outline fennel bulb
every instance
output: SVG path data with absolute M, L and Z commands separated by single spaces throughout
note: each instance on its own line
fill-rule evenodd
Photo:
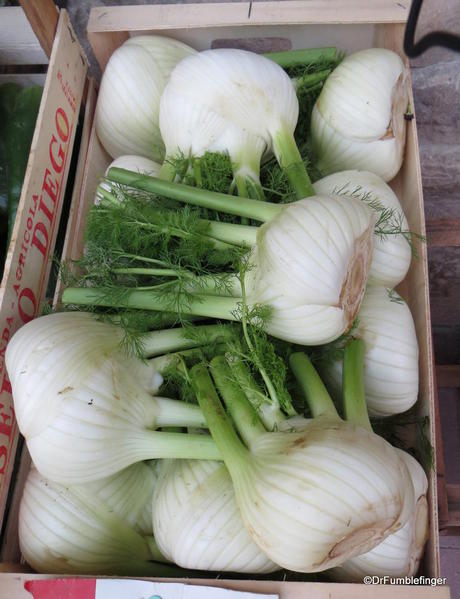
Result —
M 148 429 L 165 426 L 203 426 L 205 421 L 198 407 L 181 401 L 150 396 L 152 382 L 158 375 L 155 369 L 137 358 L 123 356 L 118 347 L 121 334 L 116 326 L 96 321 L 90 314 L 69 312 L 52 314 L 30 321 L 13 336 L 6 351 L 6 364 L 12 386 L 16 418 L 35 465 L 44 476 L 62 484 L 79 484 L 108 476 L 138 461 L 164 457 L 195 457 L 205 459 L 219 459 L 219 455 L 208 436 L 156 432 Z M 181 329 L 149 333 L 145 338 L 144 351 L 146 355 L 195 345 L 185 338 Z
M 361 302 L 371 261 L 374 218 L 371 210 L 355 197 L 345 202 L 338 196 L 316 196 L 285 205 L 279 205 L 242 198 L 237 202 L 230 196 L 138 175 L 119 169 L 110 169 L 109 180 L 124 184 L 182 202 L 265 221 L 259 228 L 220 222 L 207 222 L 207 236 L 228 244 L 232 247 L 253 245 L 245 278 L 236 274 L 231 281 L 225 274 L 226 285 L 222 285 L 218 273 L 207 279 L 197 278 L 195 290 L 191 277 L 189 292 L 182 302 L 180 294 L 171 301 L 153 287 L 146 289 L 127 289 L 122 300 L 108 296 L 104 290 L 94 286 L 76 289 L 67 288 L 62 296 L 65 303 L 102 305 L 177 312 L 233 320 L 240 319 L 241 305 L 246 303 L 249 309 L 257 305 L 269 306 L 270 314 L 263 326 L 267 332 L 281 339 L 307 345 L 325 343 L 338 337 L 351 326 Z M 107 205 L 103 215 L 105 225 L 110 217 Z M 146 208 L 146 228 L 152 227 Z M 186 231 L 180 233 L 182 237 L 188 235 Z M 128 195 L 123 205 L 130 201 Z
M 157 36 L 143 36 L 128 40 L 113 53 L 106 67 L 102 78 L 96 110 L 95 123 L 97 134 L 107 152 L 114 158 L 128 154 L 140 155 L 162 161 L 164 148 L 159 129 L 159 107 L 161 95 L 173 67 L 184 57 L 194 52 L 194 50 L 174 40 Z
M 318 160 L 317 166 L 324 175 L 348 169 L 359 169 L 373 172 L 386 181 L 391 180 L 398 172 L 402 163 L 405 143 L 406 127 L 404 116 L 407 109 L 409 98 L 407 75 L 403 62 L 397 54 L 387 49 L 375 48 L 357 52 L 347 56 L 331 74 L 326 81 L 312 112 L 311 131 L 313 146 Z
M 154 59 L 163 76 L 165 83 L 169 78 L 171 73 L 175 66 L 184 58 L 189 55 L 195 54 L 198 52 L 186 44 L 173 38 L 157 35 L 140 35 L 129 38 L 123 45 L 128 46 L 139 46 L 145 49 Z
M 211 371 L 216 384 L 247 447 L 240 440 L 221 405 L 205 365 L 195 365 L 190 372 L 191 380 L 212 435 L 221 452 L 232 479 L 237 503 L 249 534 L 267 556 L 282 567 L 301 572 L 313 572 L 325 570 L 373 547 L 386 536 L 404 525 L 408 517 L 407 505 L 413 503 L 413 488 L 408 477 L 407 468 L 391 446 L 379 437 L 341 420 L 336 414 L 326 413 L 312 419 L 302 432 L 266 432 L 238 385 L 232 381 L 225 359 L 216 358 L 211 361 Z
M 158 176 L 161 168 L 159 164 L 143 156 L 129 155 L 124 155 L 114 159 L 105 171 L 106 176 L 111 167 L 121 168 L 136 172 L 154 176 Z M 103 190 L 110 192 L 114 190 L 110 182 L 105 181 L 100 184 L 100 186 Z M 99 204 L 103 198 L 103 194 L 97 190 L 96 192 L 95 203 Z
M 369 575 L 403 577 L 416 575 L 428 535 L 429 522 L 428 517 L 428 504 L 426 496 L 428 488 L 428 482 L 425 474 L 419 463 L 408 453 L 398 450 L 410 473 L 415 493 L 415 504 L 411 515 L 407 523 L 398 531 L 390 535 L 372 550 L 349 560 L 340 566 L 328 572 L 328 576 L 335 580 L 347 582 L 362 582 L 364 577 Z
M 426 496 L 428 489 L 428 482 L 425 472 L 416 459 L 404 451 L 396 449 L 398 456 L 406 465 L 414 491 L 414 501 L 411 507 L 408 521 L 401 529 L 390 535 L 372 550 L 349 560 L 327 573 L 331 578 L 342 581 L 353 582 L 362 582 L 366 575 L 393 576 L 410 576 L 416 573 L 428 535 L 428 505 Z M 372 428 L 369 420 L 364 391 L 363 368 L 364 345 L 362 340 L 355 339 L 348 342 L 345 348 L 344 359 L 343 393 L 344 409 L 347 421 L 358 425 L 372 433 Z
M 377 224 L 374 236 L 374 247 L 368 280 L 369 284 L 382 285 L 392 289 L 405 278 L 411 262 L 411 254 L 409 226 L 400 203 L 396 195 L 392 190 L 379 176 L 370 172 L 354 170 L 335 173 L 317 181 L 314 185 L 315 192 L 319 194 L 339 194 L 344 196 L 344 202 L 351 196 L 361 198 L 367 205 L 376 210 L 376 221 L 382 220 L 381 224 Z
M 244 525 L 236 503 L 231 478 L 225 466 L 220 462 L 193 460 L 169 460 L 162 462 L 153 498 L 153 528 L 156 541 L 161 552 L 165 557 L 183 567 L 193 569 L 255 573 L 272 572 L 279 569 L 259 548 L 251 538 Z
M 376 417 L 387 416 L 404 412 L 412 407 L 417 400 L 419 381 L 418 356 L 419 352 L 414 322 L 409 308 L 402 298 L 394 291 L 390 291 L 383 287 L 367 287 L 357 318 L 357 325 L 352 336 L 362 339 L 364 343 L 364 387 L 369 414 Z M 342 365 L 340 361 L 324 362 L 321 372 L 328 387 L 334 395 L 340 394 L 342 375 Z
M 151 509 L 151 502 L 156 475 L 151 467 L 145 464 L 136 464 L 108 478 L 95 483 L 67 488 L 44 478 L 34 467 L 30 470 L 24 489 L 19 512 L 18 532 L 21 551 L 25 559 L 37 572 L 71 574 L 78 574 L 160 576 L 174 575 L 174 568 L 164 565 L 152 563 L 152 560 L 164 561 L 153 540 L 151 522 L 150 529 L 145 530 L 145 516 Z
M 294 87 L 288 75 L 275 62 L 254 53 L 236 49 L 216 49 L 204 51 L 184 59 L 174 69 L 162 96 L 160 110 L 160 128 L 167 150 L 167 156 L 173 156 L 180 152 L 187 156 L 191 154 L 202 154 L 205 150 L 214 151 L 227 150 L 235 166 L 235 179 L 247 179 L 247 186 L 256 186 L 262 192 L 259 180 L 260 161 L 263 153 L 272 149 L 292 184 L 299 199 L 313 194 L 310 181 L 293 136 L 298 116 L 299 107 Z
M 115 167 L 124 169 L 153 176 L 158 176 L 161 168 L 161 165 L 143 156 L 131 155 L 123 155 L 115 159 L 106 169 L 106 175 L 110 169 Z

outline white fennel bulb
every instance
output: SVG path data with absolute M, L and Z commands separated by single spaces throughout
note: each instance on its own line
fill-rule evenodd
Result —
M 198 365 L 191 369 L 191 378 L 212 435 L 221 452 L 232 479 L 236 500 L 246 527 L 254 541 L 267 556 L 282 567 L 299 572 L 315 572 L 327 569 L 372 548 L 385 537 L 404 525 L 409 515 L 408 508 L 413 502 L 413 489 L 405 465 L 391 446 L 381 438 L 361 428 L 342 421 L 337 415 L 325 414 L 311 420 L 301 432 L 266 432 L 239 387 L 231 381 L 228 369 L 223 366 L 225 359 L 214 358 L 211 363 L 212 376 L 248 448 L 239 439 L 221 405 L 204 366 Z
M 134 36 L 123 43 L 127 46 L 135 45 L 143 47 L 155 60 L 163 75 L 165 81 L 167 81 L 174 67 L 184 58 L 189 55 L 198 53 L 198 52 L 186 44 L 175 39 L 164 36 L 154 35 L 142 35 L 138 36 Z
M 400 577 L 416 575 L 428 535 L 429 520 L 428 515 L 428 504 L 426 496 L 428 488 L 428 482 L 425 473 L 419 463 L 410 455 L 405 452 L 397 450 L 410 472 L 414 490 L 415 502 L 412 513 L 408 521 L 400 530 L 389 536 L 372 550 L 349 560 L 340 566 L 328 572 L 328 576 L 335 580 L 347 582 L 362 582 L 365 576 L 371 575 Z
M 158 375 L 150 364 L 133 357 L 129 358 L 119 351 L 120 332 L 116 326 L 96 321 L 89 313 L 55 313 L 32 321 L 20 329 L 10 341 L 6 354 L 6 364 L 12 386 L 16 418 L 35 465 L 45 477 L 63 484 L 79 484 L 108 476 L 138 461 L 163 457 L 193 457 L 194 446 L 197 452 L 195 457 L 206 459 L 220 459 L 209 437 L 157 432 L 149 429 L 165 426 L 203 426 L 205 421 L 197 406 L 175 400 L 150 396 L 151 386 L 149 379 Z M 174 335 L 166 335 L 161 330 L 159 339 L 154 332 L 145 340 L 155 346 L 155 338 L 167 342 L 172 336 L 179 347 L 181 342 L 176 336 L 179 330 L 174 330 Z M 155 354 L 155 347 L 151 347 L 151 354 Z
M 161 168 L 160 164 L 149 159 L 143 156 L 131 155 L 124 155 L 115 159 L 106 170 L 106 174 L 108 173 L 109 169 L 115 167 L 153 176 L 158 176 Z
M 164 148 L 159 129 L 159 108 L 160 98 L 171 71 L 177 62 L 194 51 L 190 48 L 173 40 L 151 36 L 140 38 L 132 38 L 119 47 L 110 57 L 102 78 L 96 110 L 95 121 L 97 134 L 107 152 L 114 158 L 128 154 L 140 155 L 158 160 L 163 158 Z M 158 53 L 153 50 L 158 45 Z
M 396 53 L 385 49 L 374 48 L 357 52 L 346 57 L 327 79 L 312 112 L 311 130 L 312 140 L 318 161 L 317 166 L 325 175 L 335 172 L 350 169 L 359 169 L 374 172 L 386 181 L 391 180 L 398 172 L 402 163 L 405 143 L 406 127 L 404 116 L 408 105 L 408 84 L 406 71 L 403 61 Z
M 136 464 L 121 472 L 98 483 L 73 487 L 65 487 L 46 479 L 33 467 L 29 473 L 24 489 L 19 512 L 18 532 L 21 551 L 27 562 L 38 572 L 70 574 L 105 574 L 157 576 L 168 575 L 168 567 L 150 562 L 154 560 L 164 561 L 152 538 L 152 528 L 145 530 L 145 517 L 142 512 L 151 512 L 153 489 L 156 477 L 151 467 L 144 464 Z
M 122 169 L 110 169 L 109 180 L 190 204 L 264 221 L 260 227 L 208 221 L 209 237 L 217 241 L 245 247 L 252 246 L 243 289 L 239 272 L 230 279 L 228 274 L 193 279 L 189 279 L 189 295 L 180 302 L 181 295 L 170 300 L 152 289 L 129 289 L 122 302 L 125 307 L 165 311 L 232 320 L 237 320 L 244 300 L 249 307 L 259 304 L 269 307 L 263 326 L 267 332 L 281 339 L 305 345 L 316 345 L 334 340 L 350 328 L 358 310 L 365 288 L 372 256 L 373 234 L 375 217 L 373 211 L 357 198 L 350 198 L 345 203 L 340 196 L 314 196 L 288 204 L 280 205 L 242 197 L 235 203 L 233 196 L 199 189 L 150 177 L 140 177 Z M 95 304 L 110 306 L 120 305 L 102 289 L 94 287 L 65 289 L 63 301 L 70 304 Z
M 172 73 L 161 100 L 160 125 L 168 155 L 181 151 L 186 155 L 207 149 L 222 150 L 226 148 L 235 164 L 237 170 L 246 167 L 257 182 L 261 155 L 268 150 L 273 150 L 279 162 L 286 171 L 300 199 L 311 193 L 311 185 L 293 137 L 298 117 L 298 103 L 294 87 L 289 77 L 277 64 L 262 56 L 239 49 L 219 49 L 205 51 L 186 58 L 178 64 Z M 198 138 L 198 142 L 193 141 L 194 136 Z
M 260 164 L 261 158 L 266 148 L 264 139 L 239 128 L 205 105 L 197 104 L 191 101 L 186 102 L 171 85 L 167 85 L 161 99 L 160 110 L 160 128 L 166 148 L 166 158 L 161 174 L 163 178 L 173 179 L 176 175 L 174 168 L 174 159 L 178 156 L 183 156 L 187 158 L 199 158 L 207 152 L 218 152 L 228 154 L 232 162 L 235 182 L 239 195 L 253 197 L 249 192 L 248 183 L 252 182 L 254 187 L 258 189 L 260 197 L 264 196 L 259 181 Z M 194 160 L 194 169 L 200 168 L 199 161 Z
M 364 341 L 364 386 L 369 415 L 376 417 L 388 416 L 404 412 L 412 407 L 418 399 L 419 375 L 418 360 L 419 352 L 414 322 L 409 308 L 402 298 L 394 291 L 390 291 L 383 287 L 367 287 L 357 318 L 357 325 L 352 335 Z M 324 364 L 322 372 L 326 383 L 334 395 L 340 393 L 342 377 L 342 365 L 340 361 Z
M 153 528 L 156 542 L 163 556 L 183 567 L 195 569 L 252 573 L 261 573 L 272 572 L 279 569 L 256 545 L 245 528 L 236 502 L 231 479 L 226 467 L 220 462 L 193 460 L 163 461 L 154 494 L 153 505 Z
M 369 284 L 375 284 L 393 288 L 405 278 L 411 262 L 411 251 L 409 235 L 409 226 L 403 210 L 395 193 L 379 176 L 369 172 L 352 170 L 335 173 L 319 180 L 314 185 L 316 194 L 341 194 L 346 202 L 349 196 L 354 196 L 362 200 L 376 210 L 376 220 L 382 217 L 383 221 L 374 235 L 374 247 L 368 280 Z
M 256 244 L 250 258 L 251 267 L 246 276 L 246 298 L 249 304 L 265 304 L 271 307 L 271 315 L 266 324 L 266 331 L 278 338 L 306 345 L 325 343 L 337 338 L 351 326 L 362 300 L 372 255 L 372 245 L 373 217 L 369 208 L 357 199 L 351 198 L 345 203 L 339 196 L 323 196 L 316 196 L 287 205 L 274 219 L 259 227 Z
M 161 165 L 143 156 L 131 155 L 123 155 L 115 159 L 107 168 L 105 174 L 107 175 L 109 170 L 114 167 L 121 168 L 134 172 L 144 174 L 151 176 L 159 176 Z M 102 181 L 96 192 L 95 204 L 99 204 L 104 196 L 104 191 L 111 193 L 115 189 L 109 181 Z
M 153 535 L 152 518 L 152 500 L 154 489 L 158 479 L 157 462 L 139 462 L 128 467 L 123 470 L 103 479 L 87 483 L 83 485 L 72 487 L 73 491 L 81 496 L 97 497 L 114 513 L 121 518 L 131 527 L 141 534 L 146 535 Z

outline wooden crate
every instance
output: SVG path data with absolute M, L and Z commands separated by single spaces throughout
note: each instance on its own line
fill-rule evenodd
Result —
M 32 142 L 17 215 L 7 256 L 0 291 L 0 515 L 2 521 L 7 502 L 19 435 L 14 417 L 10 383 L 5 369 L 4 358 L 6 346 L 13 333 L 21 326 L 36 316 L 46 292 L 49 279 L 54 248 L 62 210 L 82 99 L 86 84 L 87 62 L 70 24 L 68 16 L 64 10 L 60 17 L 46 75 L 42 73 L 44 88 Z M 15 16 L 9 24 L 19 23 L 18 38 L 26 31 L 27 60 L 32 60 L 32 56 L 38 56 L 44 63 L 48 60 L 37 39 L 32 40 L 30 26 L 21 8 L 11 10 L 0 8 Z M 12 44 L 18 41 L 12 31 L 9 38 Z M 51 3 L 42 2 L 43 9 Z M 46 46 L 44 31 L 42 43 Z M 7 47 L 4 37 L 2 48 Z M 54 28 L 50 33 L 54 39 Z
M 99 64 L 104 68 L 112 52 L 133 34 L 157 33 L 174 37 L 200 50 L 211 47 L 214 40 L 229 39 L 276 38 L 278 43 L 296 48 L 334 45 L 343 50 L 351 51 L 374 46 L 391 48 L 402 55 L 402 39 L 408 7 L 405 3 L 390 3 L 385 0 L 354 0 L 346 4 L 338 0 L 312 0 L 307 3 L 298 1 L 185 5 L 103 7 L 92 9 L 88 25 L 88 36 Z M 420 349 L 420 379 L 419 414 L 430 418 L 430 441 L 435 447 L 435 418 L 433 361 L 431 335 L 426 247 L 422 246 L 419 259 L 413 262 L 407 277 L 401 286 L 401 292 L 407 300 L 414 316 Z M 93 202 L 97 183 L 111 160 L 100 144 L 92 126 L 84 163 L 81 190 L 76 190 L 66 238 L 65 257 L 72 260 L 82 255 L 82 229 L 87 211 Z M 408 124 L 407 144 L 403 167 L 391 184 L 400 198 L 412 230 L 425 234 L 425 227 L 416 124 L 415 119 Z M 364 585 L 317 583 L 286 583 L 280 582 L 207 580 L 206 584 L 253 591 L 278 593 L 282 599 L 307 596 L 313 599 L 364 597 L 370 594 Z M 423 565 L 420 574 L 432 578 L 439 577 L 439 551 L 436 476 L 436 470 L 429 472 L 430 536 Z M 372 597 L 449 597 L 447 587 L 381 587 L 372 588 Z M 24 597 L 24 580 L 43 576 L 1 574 L 0 587 L 12 597 Z M 8 526 L 11 532 L 8 553 L 10 558 L 18 555 L 14 537 L 14 512 Z M 3 564 L 3 571 L 19 573 L 21 568 L 17 560 L 14 564 Z M 94 102 L 87 103 L 86 128 L 92 119 L 91 111 Z M 16 501 L 22 489 L 19 480 L 15 493 Z M 27 469 L 27 458 L 23 462 L 23 474 Z

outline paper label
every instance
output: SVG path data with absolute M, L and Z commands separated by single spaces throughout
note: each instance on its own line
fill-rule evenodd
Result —
M 36 599 L 278 599 L 278 595 L 257 594 L 214 587 L 176 583 L 169 583 L 124 579 L 77 579 L 67 578 L 63 579 L 30 580 L 24 583 L 25 589 Z

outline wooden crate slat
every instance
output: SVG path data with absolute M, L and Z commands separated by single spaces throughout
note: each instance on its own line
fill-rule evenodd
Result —
M 52 0 L 40 0 L 40 2 L 32 2 L 29 0 L 19 0 L 21 6 L 43 50 L 48 58 L 51 56 L 51 53 L 58 21 L 59 13 L 57 8 Z
M 72 31 L 67 11 L 62 11 L 36 124 L 16 218 L 8 251 L 0 292 L 0 328 L 1 332 L 0 353 L 0 402 L 2 422 L 0 429 L 0 517 L 3 519 L 19 433 L 14 415 L 11 387 L 5 368 L 5 349 L 9 340 L 17 329 L 37 315 L 46 291 L 46 287 L 52 263 L 52 256 L 65 190 L 83 90 L 86 79 L 87 61 Z
M 190 584 L 225 588 L 235 590 L 279 595 L 279 599 L 367 599 L 371 597 L 375 599 L 435 599 L 450 599 L 450 594 L 448 586 L 410 585 L 373 585 L 370 589 L 367 585 L 332 583 L 312 583 L 273 581 L 247 581 L 219 579 L 215 580 L 205 579 L 194 579 L 189 581 Z M 43 581 L 54 577 L 49 575 L 34 575 L 22 573 L 17 574 L 5 572 L 0 578 L 0 589 L 3 597 L 10 599 L 31 599 L 31 594 L 26 590 L 25 585 L 28 581 Z M 171 582 L 184 583 L 184 579 L 170 579 Z M 81 596 L 81 594 L 72 592 L 69 597 Z M 88 598 L 88 592 L 83 595 Z M 159 579 L 159 583 L 166 580 Z M 70 577 L 74 579 L 83 577 Z M 58 578 L 70 578 L 61 576 Z M 43 592 L 39 596 L 44 597 Z
M 442 434 L 439 409 L 439 396 L 437 391 L 436 378 L 436 372 L 434 369 L 434 382 L 435 414 L 436 446 L 435 444 L 436 462 L 437 490 L 438 500 L 438 509 L 439 527 L 442 528 L 447 525 L 449 518 L 449 510 L 447 494 L 447 490 L 446 475 L 443 448 Z
M 281 2 L 247 2 L 233 3 L 229 2 L 179 5 L 154 5 L 128 6 L 98 7 L 92 9 L 88 23 L 88 32 L 144 31 L 153 28 L 158 30 L 200 27 L 212 27 L 248 25 L 312 24 L 383 23 L 404 23 L 407 19 L 410 2 L 406 0 L 399 2 L 388 2 L 388 0 L 350 0 L 345 3 L 341 0 L 311 0 L 307 2 L 300 0 L 289 0 Z

